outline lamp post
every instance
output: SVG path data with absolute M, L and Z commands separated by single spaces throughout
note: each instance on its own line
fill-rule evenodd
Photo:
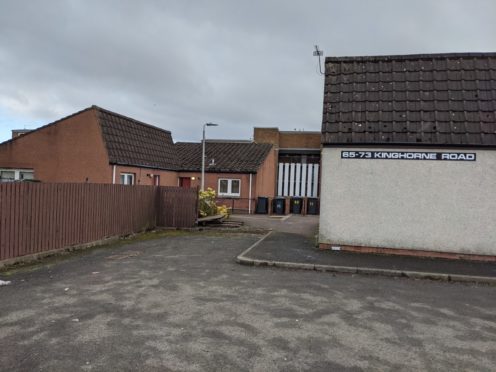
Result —
M 212 123 L 205 123 L 203 126 L 203 130 L 202 149 L 202 163 L 201 182 L 201 191 L 204 191 L 205 179 L 204 181 L 205 175 L 205 130 L 207 126 L 218 126 L 218 124 Z

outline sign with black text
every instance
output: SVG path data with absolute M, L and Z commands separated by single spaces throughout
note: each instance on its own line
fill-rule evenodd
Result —
M 449 161 L 476 161 L 476 153 L 448 152 L 420 152 L 398 151 L 341 151 L 341 159 L 357 159 L 396 160 L 426 160 Z

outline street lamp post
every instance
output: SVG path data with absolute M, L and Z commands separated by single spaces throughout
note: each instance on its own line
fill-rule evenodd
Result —
M 205 175 L 205 130 L 207 126 L 218 126 L 218 124 L 212 123 L 205 123 L 203 126 L 203 130 L 202 149 L 202 162 L 201 181 L 201 191 L 204 191 L 205 179 L 204 181 Z

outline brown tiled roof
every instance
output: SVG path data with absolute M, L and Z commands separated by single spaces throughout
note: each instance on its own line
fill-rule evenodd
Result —
M 250 142 L 228 141 L 206 141 L 206 153 L 205 170 L 208 172 L 245 173 L 256 173 L 261 165 L 268 155 L 272 147 L 272 144 L 266 144 Z M 202 143 L 196 143 L 178 142 L 175 146 L 180 162 L 181 171 L 201 171 Z M 211 164 L 213 158 L 213 164 Z
M 173 141 L 170 131 L 164 130 L 98 107 L 94 106 L 92 107 L 97 110 L 98 119 L 102 129 L 103 138 L 109 155 L 109 162 L 113 164 L 128 165 L 153 168 L 157 169 L 174 170 L 178 169 L 178 164 Z
M 326 68 L 322 133 L 322 143 L 326 145 L 389 144 L 404 145 L 477 146 L 496 146 L 496 53 L 459 53 L 449 54 L 359 57 L 326 57 Z

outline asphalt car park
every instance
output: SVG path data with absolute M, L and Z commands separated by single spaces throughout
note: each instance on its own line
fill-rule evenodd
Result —
M 157 239 L 143 240 L 95 249 L 60 259 L 46 260 L 39 264 L 0 273 L 0 278 L 12 283 L 0 288 L 0 371 L 126 370 L 252 370 L 257 371 L 280 370 L 492 370 L 496 364 L 496 287 L 487 285 L 368 276 L 238 265 L 234 258 L 260 239 L 262 234 L 209 231 L 169 233 Z

